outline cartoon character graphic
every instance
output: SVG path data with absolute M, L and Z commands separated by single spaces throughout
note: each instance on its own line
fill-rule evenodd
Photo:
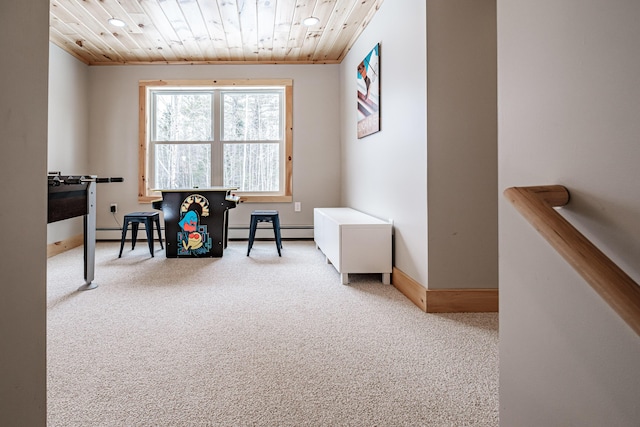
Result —
M 207 226 L 200 223 L 200 216 L 209 216 L 209 202 L 204 196 L 196 194 L 192 194 L 183 201 L 180 212 L 181 216 L 180 220 L 178 224 L 181 229 L 178 233 L 177 239 L 178 245 L 177 252 L 178 256 L 194 256 L 206 254 L 211 250 L 212 244 L 212 240 L 207 231 Z
M 197 249 L 203 246 L 203 239 L 201 234 L 197 232 L 198 228 L 199 220 L 197 213 L 194 211 L 188 211 L 179 223 L 179 224 L 183 231 L 187 233 L 187 239 L 181 241 L 182 245 L 182 248 L 186 251 Z

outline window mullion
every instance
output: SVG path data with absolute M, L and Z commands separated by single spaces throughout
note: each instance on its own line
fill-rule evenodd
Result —
M 221 142 L 222 110 L 221 103 L 220 90 L 214 90 L 213 102 L 212 133 L 211 161 L 212 175 L 212 185 L 217 186 L 223 186 L 223 175 L 224 153 L 223 146 Z

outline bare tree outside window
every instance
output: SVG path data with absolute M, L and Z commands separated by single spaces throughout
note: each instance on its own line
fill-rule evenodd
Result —
M 155 95 L 155 129 L 154 140 L 159 141 L 212 141 L 212 121 L 213 93 L 178 93 L 174 92 L 164 93 L 160 92 Z
M 224 186 L 237 187 L 239 191 L 256 192 L 278 192 L 280 185 L 280 141 L 282 137 L 281 112 L 281 93 L 275 92 L 223 92 L 222 97 L 224 128 L 222 138 L 224 145 Z
M 204 187 L 209 187 L 211 184 L 211 147 L 208 145 L 194 144 L 158 144 L 155 151 L 156 165 L 156 176 L 155 183 L 158 188 L 169 189 Z
M 211 186 L 211 158 L 213 93 L 193 93 L 159 92 L 154 95 L 155 109 L 154 131 L 155 149 L 155 184 L 157 188 L 169 189 L 203 187 Z
M 272 144 L 225 144 L 224 151 L 224 185 L 231 187 L 238 188 L 238 191 L 259 192 L 274 192 L 279 190 L 279 161 L 280 157 L 278 144 L 270 143 Z

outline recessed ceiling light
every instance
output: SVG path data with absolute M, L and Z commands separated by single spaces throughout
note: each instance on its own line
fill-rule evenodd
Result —
M 126 23 L 123 21 L 119 19 L 115 18 L 112 18 L 108 20 L 109 24 L 110 24 L 117 27 L 122 27 L 126 26 Z
M 311 17 L 306 18 L 303 20 L 303 24 L 306 26 L 311 26 L 315 25 L 319 23 L 319 18 L 311 16 Z

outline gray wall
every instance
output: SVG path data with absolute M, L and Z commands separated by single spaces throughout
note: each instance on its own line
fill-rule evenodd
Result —
M 571 203 L 559 211 L 636 280 L 640 281 L 640 172 L 640 57 L 637 44 L 640 39 L 640 2 L 629 0 L 564 0 L 499 0 L 498 9 L 499 177 L 500 190 L 513 186 L 564 184 L 571 192 Z M 640 419 L 640 368 L 640 339 L 501 196 L 499 209 L 500 279 L 500 418 L 502 426 L 637 426 Z
M 89 67 L 89 170 L 100 176 L 123 176 L 124 183 L 99 184 L 97 192 L 97 228 L 117 228 L 122 222 L 122 216 L 128 212 L 151 209 L 149 204 L 140 205 L 137 200 L 138 178 L 138 81 L 150 79 L 197 79 L 292 78 L 294 99 L 293 124 L 293 200 L 301 202 L 302 212 L 294 212 L 293 203 L 245 203 L 230 211 L 230 227 L 248 227 L 251 210 L 256 209 L 279 209 L 282 226 L 313 226 L 313 207 L 338 205 L 340 194 L 340 155 L 338 93 L 338 65 L 228 65 L 208 66 L 151 65 L 143 66 Z M 119 210 L 116 220 L 109 212 L 109 203 L 118 203 Z M 248 237 L 248 229 L 232 232 L 230 237 Z M 120 233 L 99 233 L 98 238 L 120 238 Z M 292 231 L 284 229 L 282 237 L 290 237 Z M 303 237 L 313 237 L 312 230 L 307 229 Z
M 48 171 L 58 171 L 65 175 L 77 175 L 92 174 L 88 166 L 89 156 L 88 83 L 89 67 L 77 60 L 53 44 L 49 44 L 49 76 L 48 165 Z M 53 243 L 83 233 L 83 218 L 77 217 L 47 225 L 47 243 Z
M 340 66 L 341 82 L 342 204 L 382 219 L 394 221 L 395 235 L 394 265 L 425 286 L 427 282 L 427 220 L 426 69 L 426 7 L 424 2 L 402 1 L 385 1 Z M 361 139 L 356 135 L 357 113 L 356 102 L 357 66 L 378 42 L 380 43 L 380 88 L 381 131 Z
M 498 286 L 497 161 L 496 13 L 495 0 L 439 0 L 427 2 L 428 146 L 427 182 L 428 204 L 428 285 L 429 289 L 458 288 L 494 288 Z
M 0 66 L 0 140 L 2 151 L 0 158 L 0 198 L 2 205 L 0 220 L 3 225 L 2 244 L 0 248 L 0 384 L 0 425 L 46 426 L 46 214 L 47 194 L 46 179 L 47 157 L 47 90 L 49 1 L 0 2 L 0 46 L 3 56 Z
M 471 0 L 416 2 L 405 0 L 384 3 L 341 65 L 342 147 L 342 203 L 382 219 L 393 219 L 395 231 L 394 265 L 428 289 L 463 288 L 494 288 L 498 286 L 497 267 L 497 140 L 495 0 Z M 356 66 L 377 42 L 381 42 L 381 132 L 362 139 L 356 138 Z

